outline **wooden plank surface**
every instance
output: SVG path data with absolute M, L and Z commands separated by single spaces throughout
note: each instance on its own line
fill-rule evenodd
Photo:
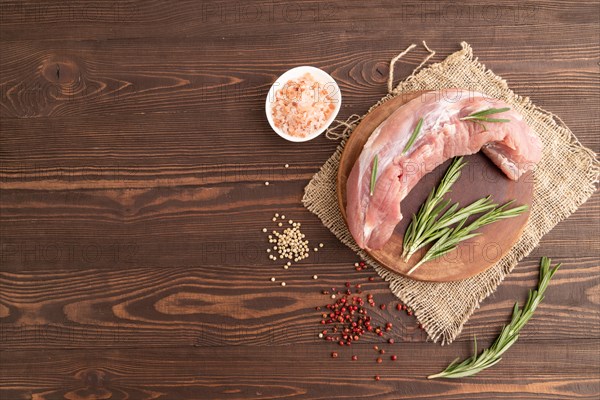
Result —
M 225 399 L 309 398 L 596 399 L 600 394 L 600 197 L 596 194 L 568 220 L 560 223 L 476 311 L 455 343 L 444 347 L 427 342 L 415 319 L 392 309 L 397 302 L 380 279 L 369 281 L 372 271 L 354 272 L 355 255 L 336 240 L 300 203 L 303 187 L 337 145 L 321 137 L 304 145 L 284 142 L 270 130 L 263 113 L 265 91 L 278 75 L 292 66 L 308 64 L 323 68 L 339 82 L 345 100 L 339 118 L 365 111 L 385 93 L 389 59 L 411 43 L 426 40 L 439 61 L 459 48 L 460 41 L 468 41 L 482 62 L 506 79 L 517 93 L 530 96 L 535 103 L 561 117 L 585 146 L 600 151 L 600 6 L 596 0 L 485 3 L 479 2 L 319 2 L 73 1 L 1 0 L 0 9 L 0 397 L 4 399 L 38 398 Z M 393 334 L 399 361 L 375 364 L 371 339 L 344 351 L 317 340 L 319 314 L 314 308 L 327 302 L 320 290 L 348 281 L 361 284 L 389 309 L 373 313 L 374 320 L 394 322 Z M 431 382 L 424 379 L 456 357 L 469 355 L 473 335 L 487 346 L 508 319 L 513 301 L 523 301 L 537 278 L 537 261 L 542 254 L 564 263 L 542 304 L 515 346 L 497 366 L 471 379 Z M 307 237 L 326 246 L 301 265 L 286 271 L 268 260 L 262 231 L 276 211 L 302 222 Z M 408 75 L 427 54 L 421 47 L 406 55 L 396 69 L 398 80 Z M 288 282 L 286 287 L 272 285 L 270 276 Z M 332 350 L 340 351 L 340 359 L 329 358 Z

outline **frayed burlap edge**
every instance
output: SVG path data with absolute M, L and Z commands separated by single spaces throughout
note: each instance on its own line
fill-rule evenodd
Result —
M 413 309 L 418 320 L 424 327 L 430 339 L 435 342 L 450 343 L 459 335 L 465 323 L 482 301 L 495 291 L 497 287 L 520 260 L 531 252 L 538 244 L 541 238 L 559 222 L 568 217 L 595 192 L 600 172 L 600 166 L 593 151 L 582 146 L 570 130 L 558 117 L 532 104 L 529 98 L 517 95 L 509 89 L 506 81 L 474 59 L 471 47 L 463 41 L 461 50 L 451 55 L 441 62 L 430 66 L 416 73 L 423 63 L 404 81 L 398 84 L 391 92 L 370 108 L 366 115 L 377 106 L 400 94 L 417 90 L 438 90 L 447 88 L 460 87 L 476 90 L 505 101 L 522 113 L 530 126 L 538 133 L 544 144 L 544 154 L 535 172 L 536 181 L 531 215 L 522 236 L 506 256 L 491 268 L 471 278 L 459 282 L 439 283 L 414 281 L 391 272 L 382 267 L 356 245 L 343 220 L 336 200 L 336 179 L 340 158 L 347 139 L 364 116 L 354 115 L 328 130 L 327 137 L 342 140 L 335 152 L 314 176 L 305 189 L 303 204 L 312 212 L 316 214 L 338 239 L 348 246 L 377 271 L 380 276 L 388 282 L 393 293 L 403 302 Z M 394 62 L 415 46 L 412 45 L 392 61 L 390 68 L 392 75 Z M 339 127 L 345 127 L 340 134 L 335 133 Z

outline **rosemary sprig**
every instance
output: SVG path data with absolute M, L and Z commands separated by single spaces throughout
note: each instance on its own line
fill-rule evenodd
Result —
M 505 326 L 490 348 L 486 349 L 478 355 L 476 338 L 474 341 L 474 352 L 472 356 L 458 364 L 458 359 L 454 360 L 447 368 L 440 373 L 428 376 L 428 379 L 443 378 L 460 378 L 474 375 L 494 365 L 500 361 L 503 354 L 517 341 L 520 331 L 530 319 L 538 306 L 544 298 L 545 292 L 551 279 L 561 265 L 560 263 L 551 269 L 551 260 L 546 257 L 542 257 L 540 264 L 540 272 L 537 290 L 530 290 L 527 301 L 520 311 L 517 301 L 514 306 L 511 321 L 509 325 Z
M 451 187 L 459 178 L 461 174 L 461 170 L 466 164 L 462 157 L 454 159 L 436 189 L 431 192 L 426 200 L 420 208 L 417 214 L 413 214 L 412 220 L 408 227 L 403 240 L 403 252 L 402 256 L 406 261 L 417 249 L 441 236 L 444 232 L 437 228 L 435 222 L 438 216 L 448 205 L 450 201 L 443 201 L 443 197 L 449 192 Z
M 405 146 L 402 152 L 402 154 L 406 153 L 410 148 L 413 144 L 417 137 L 421 129 L 423 123 L 423 119 L 422 117 L 418 120 L 417 124 L 414 129 L 409 140 Z
M 376 154 L 373 160 L 372 171 L 370 183 L 370 196 L 373 196 L 374 192 L 377 174 L 378 164 L 378 155 Z
M 510 110 L 509 106 L 503 108 L 492 108 L 476 112 L 469 115 L 459 119 L 462 121 L 472 121 L 479 124 L 485 129 L 487 129 L 483 122 L 495 123 L 505 123 L 510 122 L 510 119 L 496 118 L 491 118 L 487 116 L 500 113 Z
M 494 208 L 478 218 L 467 226 L 464 226 L 469 215 L 460 221 L 456 227 L 445 230 L 444 234 L 440 236 L 419 262 L 408 271 L 407 275 L 411 274 L 423 264 L 427 262 L 440 257 L 456 248 L 460 242 L 467 240 L 480 235 L 480 233 L 472 233 L 476 230 L 484 226 L 497 221 L 517 216 L 527 210 L 528 206 L 524 205 L 509 209 L 505 209 L 514 201 L 509 201 L 503 205 Z
M 476 201 L 463 208 L 457 210 L 458 203 L 453 204 L 440 218 L 432 222 L 431 218 L 437 218 L 437 214 L 432 213 L 431 216 L 426 217 L 425 222 L 426 225 L 420 236 L 411 236 L 408 242 L 403 242 L 403 256 L 405 261 L 408 261 L 413 254 L 421 248 L 443 236 L 451 229 L 451 226 L 467 219 L 472 215 L 482 213 L 497 207 L 497 204 L 492 201 L 490 195 Z M 413 216 L 413 221 L 417 220 L 416 224 L 421 224 L 419 218 Z M 449 203 L 445 200 L 444 205 Z

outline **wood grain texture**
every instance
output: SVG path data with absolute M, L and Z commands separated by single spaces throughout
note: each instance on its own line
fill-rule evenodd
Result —
M 0 283 L 3 294 L 1 336 L 8 349 L 101 348 L 105 346 L 127 348 L 172 346 L 249 345 L 263 346 L 296 343 L 311 344 L 320 342 L 316 336 L 322 329 L 319 323 L 321 313 L 314 308 L 331 302 L 319 291 L 344 284 L 342 277 L 352 274 L 352 284 L 360 283 L 365 293 L 372 293 L 377 303 L 387 303 L 387 310 L 372 309 L 373 318 L 379 325 L 392 320 L 395 326 L 390 334 L 399 342 L 424 342 L 427 338 L 417 327 L 416 320 L 394 309 L 397 301 L 379 278 L 372 282 L 367 279 L 373 272 L 355 272 L 349 263 L 319 262 L 314 264 L 309 258 L 310 263 L 285 271 L 278 265 L 226 266 L 214 260 L 201 267 L 129 268 L 125 271 L 108 271 L 90 268 L 77 271 L 32 271 L 2 274 Z M 556 339 L 600 339 L 600 289 L 597 275 L 600 270 L 595 257 L 581 258 L 559 258 L 565 265 L 563 275 L 557 275 L 544 303 L 537 312 L 534 321 L 521 337 L 521 341 L 535 342 Z M 485 301 L 480 312 L 476 312 L 458 341 L 470 342 L 475 334 L 480 339 L 492 339 L 510 316 L 511 308 L 515 301 L 524 301 L 527 292 L 538 271 L 537 258 L 533 257 L 522 262 L 490 300 Z M 268 280 L 272 275 L 288 284 L 285 288 L 276 286 Z M 364 336 L 367 343 L 379 343 L 382 339 Z M 311 278 L 315 273 L 320 277 L 316 283 Z M 578 287 L 571 293 L 569 287 Z
M 437 348 L 428 344 L 398 345 L 398 359 L 395 363 L 388 359 L 382 364 L 375 364 L 376 355 L 370 346 L 359 346 L 353 350 L 360 359 L 347 369 L 351 352 L 340 352 L 339 359 L 330 359 L 328 346 L 306 345 L 268 347 L 236 346 L 225 348 L 202 347 L 190 349 L 146 350 L 95 350 L 84 353 L 48 351 L 41 355 L 30 351 L 22 352 L 16 362 L 12 352 L 2 355 L 7 358 L 0 367 L 6 395 L 18 400 L 35 397 L 42 399 L 66 398 L 71 399 L 103 398 L 122 399 L 189 399 L 198 398 L 221 399 L 278 399 L 282 398 L 341 399 L 372 398 L 393 399 L 404 398 L 427 399 L 481 399 L 482 393 L 492 393 L 494 398 L 545 399 L 594 399 L 600 384 L 594 376 L 600 365 L 592 353 L 581 350 L 582 341 L 550 342 L 538 352 L 536 359 L 532 360 L 527 356 L 527 344 L 519 343 L 502 363 L 477 378 L 459 381 L 428 381 L 423 377 L 440 369 L 456 355 L 467 355 L 470 349 L 466 346 Z M 564 358 L 563 371 L 548 370 L 547 363 L 558 356 Z M 44 379 L 29 375 L 27 366 L 34 362 Z M 376 383 L 372 377 L 377 374 L 382 378 Z M 425 385 L 430 389 L 425 394 L 420 388 Z
M 265 91 L 280 72 L 305 63 L 325 69 L 339 82 L 345 100 L 339 118 L 365 111 L 385 93 L 389 60 L 411 43 L 425 40 L 437 53 L 434 62 L 457 50 L 461 40 L 469 42 L 482 63 L 507 79 L 512 88 L 563 119 L 584 145 L 600 152 L 600 8 L 597 1 L 506 2 L 488 6 L 479 1 L 447 2 L 320 2 L 136 1 L 78 1 L 0 0 L 0 398 L 261 399 L 281 398 L 556 399 L 596 399 L 600 394 L 600 240 L 600 197 L 596 194 L 571 217 L 557 226 L 473 315 L 455 344 L 442 347 L 427 342 L 415 319 L 390 309 L 397 303 L 381 280 L 367 281 L 372 271 L 354 272 L 355 256 L 300 204 L 304 186 L 337 146 L 323 137 L 299 146 L 285 142 L 270 131 L 263 113 Z M 349 348 L 335 361 L 328 357 L 333 348 L 317 339 L 319 314 L 313 307 L 327 303 L 320 290 L 349 281 L 360 283 L 390 308 L 372 312 L 376 321 L 393 321 L 399 361 L 375 364 L 371 337 L 352 349 L 360 356 L 356 364 L 349 363 Z M 469 355 L 473 335 L 487 346 L 509 318 L 511 304 L 523 300 L 537 279 L 537 262 L 543 254 L 563 263 L 543 302 L 516 345 L 498 365 L 473 379 L 428 382 L 424 378 L 457 357 Z M 264 233 L 274 211 L 299 221 L 311 241 L 326 246 L 303 263 L 286 271 L 266 258 Z M 407 76 L 427 52 L 416 48 L 396 66 L 397 80 Z M 285 288 L 271 284 L 271 275 L 288 282 Z

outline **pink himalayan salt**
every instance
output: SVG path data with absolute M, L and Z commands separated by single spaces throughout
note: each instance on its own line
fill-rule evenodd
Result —
M 307 73 L 301 77 L 288 81 L 282 88 L 275 93 L 275 99 L 272 108 L 273 119 L 275 126 L 287 134 L 296 137 L 303 138 L 313 133 L 322 129 L 335 109 L 335 105 L 330 94 L 315 81 L 311 74 Z

